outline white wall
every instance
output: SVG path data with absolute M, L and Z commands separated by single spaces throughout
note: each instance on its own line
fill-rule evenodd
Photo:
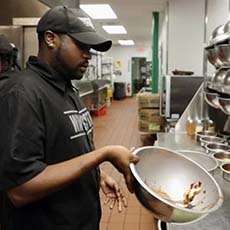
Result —
M 206 30 L 206 43 L 204 40 L 204 31 L 205 9 L 205 0 L 169 0 L 169 24 L 168 39 L 169 37 L 168 46 L 168 74 L 171 74 L 172 69 L 181 69 L 194 71 L 196 75 L 203 75 L 203 57 L 204 47 L 208 41 L 210 37 L 213 30 L 219 25 L 224 24 L 228 21 L 229 15 L 229 0 L 208 0 L 208 7 L 207 11 L 208 19 Z M 208 75 L 212 75 L 215 70 L 213 66 L 207 61 Z M 164 23 L 162 23 L 163 29 L 163 32 L 166 28 Z M 163 58 L 164 62 L 164 66 L 166 66 L 166 62 Z
M 203 75 L 203 56 L 204 48 L 213 30 L 219 25 L 227 22 L 229 15 L 229 0 L 208 0 L 208 19 L 206 35 L 207 41 L 204 43 L 204 31 L 205 9 L 205 0 L 170 0 L 168 7 L 164 12 L 160 12 L 159 29 L 159 48 L 158 52 L 159 56 L 159 76 L 172 73 L 170 72 L 175 69 L 186 70 L 191 70 L 197 75 Z M 152 52 L 151 43 L 149 46 L 141 47 L 130 47 L 114 46 L 110 51 L 105 54 L 107 56 L 113 57 L 113 61 L 120 60 L 122 64 L 121 68 L 122 74 L 120 77 L 116 77 L 114 81 L 121 82 L 131 83 L 131 57 L 146 57 L 150 62 L 152 59 Z M 214 69 L 211 64 L 208 63 L 208 74 L 210 75 L 214 73 Z M 167 26 L 167 15 L 168 17 L 168 29 Z
M 166 8 L 165 11 L 160 14 L 159 21 L 159 57 L 159 76 L 162 76 L 167 74 L 167 54 L 167 23 L 168 19 L 167 10 Z
M 121 60 L 121 65 L 120 69 L 122 74 L 121 76 L 116 76 L 114 79 L 115 82 L 123 82 L 130 83 L 131 86 L 131 61 L 132 57 L 146 57 L 148 62 L 152 60 L 152 52 L 151 45 L 147 46 L 137 47 L 135 46 L 113 46 L 110 51 L 109 50 L 106 54 L 106 56 L 112 57 L 114 63 L 119 60 L 120 62 Z M 116 69 L 115 65 L 114 68 L 115 69 Z
M 193 71 L 197 75 L 203 75 L 203 48 L 204 26 L 204 0 L 169 0 L 169 35 L 168 52 L 169 74 L 171 74 L 171 71 L 176 69 Z

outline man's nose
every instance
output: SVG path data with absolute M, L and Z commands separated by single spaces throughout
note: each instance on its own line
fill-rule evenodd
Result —
M 89 51 L 91 50 L 85 50 L 83 54 L 83 57 L 89 59 L 91 59 L 92 55 L 93 54 Z

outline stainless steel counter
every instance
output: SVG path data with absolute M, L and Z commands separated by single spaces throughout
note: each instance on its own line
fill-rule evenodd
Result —
M 213 175 L 222 190 L 224 197 L 224 202 L 221 208 L 214 212 L 210 214 L 201 220 L 197 222 L 184 225 L 168 224 L 168 229 L 171 230 L 225 230 L 230 229 L 230 183 L 223 179 L 219 168 L 215 170 Z M 195 140 L 190 138 L 187 134 L 181 133 L 175 134 L 177 133 L 157 133 L 157 145 L 159 146 L 168 148 L 174 150 L 193 150 L 205 152 L 205 150 L 197 144 Z

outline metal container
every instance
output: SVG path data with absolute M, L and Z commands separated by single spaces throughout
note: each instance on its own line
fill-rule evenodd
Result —
M 208 61 L 213 65 L 214 65 L 215 68 L 218 68 L 223 65 L 223 64 L 219 58 L 218 58 L 216 49 L 213 47 L 209 48 L 207 48 L 206 51 Z
M 201 137 L 200 140 L 201 147 L 202 145 L 203 147 L 208 144 L 211 143 L 225 143 L 226 141 L 226 140 L 220 137 L 212 136 L 208 136 L 204 137 Z
M 167 223 L 160 220 L 158 220 L 157 225 L 157 230 L 167 230 Z
M 230 63 L 230 45 L 228 44 L 219 44 L 215 46 L 216 53 L 219 60 L 222 60 L 220 61 L 224 64 L 222 65 L 229 65 Z
M 217 136 L 217 133 L 207 130 L 203 130 L 205 131 L 200 131 L 195 133 L 196 141 L 200 142 L 201 137 Z
M 216 93 L 208 92 L 204 91 L 204 97 L 206 102 L 212 107 L 217 109 L 219 108 L 219 104 L 218 95 L 219 97 L 218 93 Z
M 209 172 L 212 173 L 218 166 L 218 162 L 212 157 L 211 156 L 201 152 L 190 150 L 178 150 L 178 152 L 189 158 L 193 160 L 203 167 L 204 168 Z
M 227 141 L 229 141 L 230 139 L 230 132 L 228 131 L 219 131 L 217 135 L 222 138 L 223 138 Z
M 210 154 L 220 152 L 225 152 L 230 150 L 230 147 L 229 146 L 225 144 L 214 143 L 210 143 L 206 145 L 205 144 L 206 152 Z
M 223 41 L 227 38 L 225 32 L 225 28 L 224 30 L 225 25 L 223 24 L 218 26 L 213 30 L 213 31 L 210 37 L 209 42 L 209 46 L 212 46 Z
M 219 69 L 218 69 L 211 80 L 214 84 L 221 85 L 221 87 L 224 83 L 224 81 L 227 71 L 229 70 L 225 68 L 221 68 Z
M 129 166 L 134 177 L 134 190 L 137 197 L 141 204 L 146 208 L 151 211 L 156 218 L 166 222 L 179 223 L 189 223 L 200 220 L 208 214 L 218 209 L 223 204 L 223 197 L 219 186 L 214 179 L 205 169 L 195 162 L 175 151 L 165 148 L 150 146 L 147 146 L 136 149 L 133 153 L 139 156 L 140 160 L 135 166 L 132 162 Z M 195 196 L 193 200 L 190 208 L 184 206 L 184 195 L 196 181 L 201 183 L 201 192 Z
M 230 115 L 230 98 L 220 97 L 218 97 L 219 101 L 220 108 L 226 115 Z
M 223 163 L 220 167 L 223 173 L 223 178 L 226 180 L 230 182 L 230 163 Z
M 223 163 L 230 163 L 230 152 L 226 152 L 222 151 L 223 152 L 217 152 L 212 154 L 212 157 L 218 161 L 219 165 L 221 165 Z

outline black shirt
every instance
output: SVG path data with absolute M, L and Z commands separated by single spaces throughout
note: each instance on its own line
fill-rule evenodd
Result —
M 71 86 L 70 81 L 66 81 L 59 76 L 44 63 L 39 62 L 36 57 L 30 57 L 27 64 L 27 68 L 16 75 L 8 76 L 2 76 L 0 83 L 0 184 L 0 190 L 3 191 L 21 184 L 29 180 L 44 170 L 46 166 L 67 160 L 80 155 L 94 150 L 93 137 L 93 127 L 92 120 L 88 111 L 81 102 L 77 93 Z M 98 169 L 96 168 L 83 176 L 64 189 L 54 193 L 43 199 L 21 208 L 15 208 L 5 196 L 4 209 L 4 216 L 2 225 L 3 229 L 10 230 L 92 230 L 98 229 L 101 214 L 100 210 L 98 174 Z

